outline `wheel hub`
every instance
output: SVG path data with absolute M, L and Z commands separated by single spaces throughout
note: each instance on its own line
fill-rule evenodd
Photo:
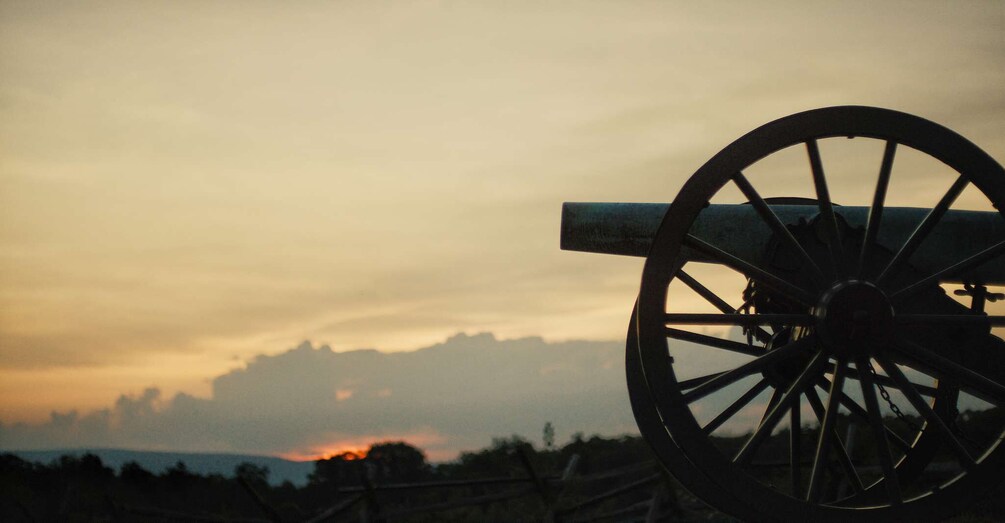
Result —
M 813 312 L 816 319 L 816 330 L 824 347 L 841 356 L 870 355 L 889 341 L 892 335 L 894 310 L 887 295 L 872 283 L 855 280 L 848 280 L 837 283 L 824 293 Z

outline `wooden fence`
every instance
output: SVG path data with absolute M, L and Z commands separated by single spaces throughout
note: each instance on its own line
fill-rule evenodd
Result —
M 361 486 L 338 489 L 330 505 L 295 523 L 389 523 L 413 520 L 470 507 L 483 507 L 524 498 L 537 498 L 540 510 L 528 519 L 548 523 L 576 523 L 592 521 L 633 521 L 651 523 L 679 516 L 682 512 L 673 483 L 655 462 L 638 463 L 616 469 L 588 475 L 576 474 L 581 456 L 575 455 L 566 463 L 561 476 L 541 475 L 524 452 L 516 452 L 514 457 L 526 474 L 516 477 L 502 477 L 410 483 L 375 484 L 372 474 L 363 477 Z M 191 514 L 158 508 L 117 505 L 109 501 L 113 520 L 122 521 L 144 520 L 166 522 L 239 523 L 294 523 L 291 519 L 285 519 L 246 480 L 240 479 L 241 484 L 261 510 L 261 517 L 240 519 Z M 443 493 L 448 499 L 418 504 L 413 502 L 423 497 L 414 494 L 431 491 Z M 462 491 L 461 495 L 445 495 L 451 491 Z

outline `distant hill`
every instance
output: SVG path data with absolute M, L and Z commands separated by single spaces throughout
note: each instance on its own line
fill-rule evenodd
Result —
M 268 479 L 271 484 L 276 485 L 289 481 L 298 486 L 306 485 L 308 474 L 314 470 L 314 462 L 310 461 L 299 462 L 268 456 L 237 454 L 186 453 L 93 448 L 95 449 L 69 449 L 18 451 L 0 450 L 0 453 L 8 452 L 28 461 L 37 462 L 46 464 L 64 455 L 80 455 L 91 453 L 100 457 L 105 465 L 118 471 L 124 463 L 135 461 L 147 470 L 159 474 L 181 460 L 191 472 L 203 475 L 212 474 L 220 474 L 228 477 L 232 476 L 236 466 L 245 462 L 269 468 L 270 473 Z

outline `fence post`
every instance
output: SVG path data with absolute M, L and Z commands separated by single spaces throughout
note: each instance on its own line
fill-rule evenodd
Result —
M 517 455 L 528 474 L 545 506 L 549 506 L 552 498 L 551 493 L 547 485 L 536 472 L 525 450 L 522 447 L 517 449 Z
M 645 520 L 646 523 L 654 523 L 658 522 L 666 511 L 665 509 L 672 511 L 674 515 L 679 517 L 683 515 L 676 493 L 674 482 L 666 471 L 662 469 L 659 471 L 663 478 L 663 481 L 655 485 L 650 507 Z
M 269 505 L 244 477 L 238 476 L 237 479 L 239 483 L 250 495 L 261 510 L 266 514 L 269 519 L 275 523 L 283 523 L 283 520 L 276 510 Z
M 645 523 L 658 523 L 663 507 L 663 503 L 666 497 L 666 492 L 662 485 L 658 484 L 653 488 L 653 494 L 645 520 Z
M 372 463 L 368 462 L 364 464 L 366 473 L 361 474 L 361 480 L 363 484 L 365 503 L 361 511 L 361 523 L 383 523 L 384 521 L 380 514 L 380 506 L 376 495 L 376 491 L 374 487 L 373 478 L 375 475 L 375 470 Z
M 556 514 L 556 509 L 559 500 L 566 489 L 567 483 L 575 473 L 576 468 L 580 459 L 579 454 L 573 454 L 566 466 L 561 477 L 560 482 L 559 490 L 549 504 L 544 519 L 544 523 L 555 523 L 560 519 Z

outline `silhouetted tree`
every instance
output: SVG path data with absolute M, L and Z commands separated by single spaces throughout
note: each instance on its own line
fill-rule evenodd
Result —
M 58 463 L 58 469 L 61 474 L 67 477 L 71 477 L 83 479 L 89 481 L 102 482 L 111 480 L 115 474 L 112 469 L 104 465 L 100 457 L 90 453 L 86 453 L 80 457 L 69 455 L 61 456 Z
M 543 430 L 543 441 L 545 448 L 549 450 L 554 447 L 555 429 L 550 421 L 545 423 Z
M 26 461 L 11 453 L 0 454 L 0 474 L 23 474 L 31 471 L 34 467 L 33 463 Z
M 363 472 L 363 462 L 358 454 L 351 452 L 344 452 L 325 459 L 316 460 L 314 470 L 309 476 L 309 484 L 331 490 L 350 485 L 359 485 L 361 476 Z
M 153 485 L 156 477 L 153 473 L 147 470 L 134 460 L 123 464 L 120 469 L 119 476 L 122 481 L 127 484 L 139 487 L 148 487 Z
M 430 474 L 430 468 L 422 451 L 406 443 L 398 441 L 399 442 L 385 442 L 372 445 L 368 451 L 365 459 L 375 467 L 377 481 L 384 482 L 411 482 L 426 479 Z
M 190 472 L 183 461 L 178 461 L 176 464 L 168 468 L 162 475 L 162 477 L 170 487 L 177 489 L 187 488 L 194 485 L 197 475 Z
M 457 462 L 442 468 L 450 473 L 459 477 L 482 477 L 526 475 L 526 471 L 516 457 L 517 452 L 523 452 L 531 458 L 532 462 L 536 462 L 538 457 L 533 445 L 519 435 L 513 435 L 507 438 L 493 438 L 491 446 L 487 449 L 475 452 L 463 452 Z
M 268 478 L 270 471 L 268 467 L 256 465 L 252 463 L 245 462 L 236 466 L 234 472 L 234 476 L 238 478 L 243 478 L 256 488 L 268 486 Z

